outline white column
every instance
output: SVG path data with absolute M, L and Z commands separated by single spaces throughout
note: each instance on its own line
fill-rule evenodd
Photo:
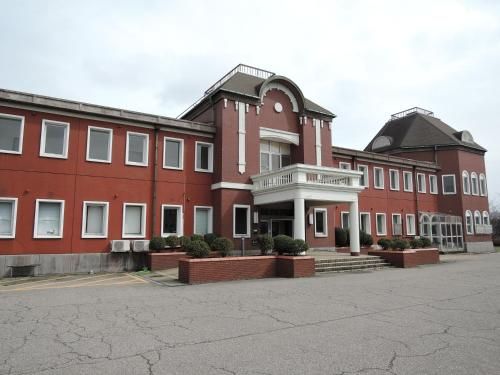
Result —
M 295 198 L 294 201 L 294 239 L 300 239 L 305 240 L 305 200 L 302 198 Z
M 356 201 L 350 203 L 349 208 L 349 224 L 350 246 L 351 256 L 360 256 L 359 229 L 359 217 L 358 202 L 356 198 Z

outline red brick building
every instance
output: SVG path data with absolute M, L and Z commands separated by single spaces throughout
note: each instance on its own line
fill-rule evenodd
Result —
M 186 234 L 214 232 L 234 240 L 239 249 L 244 238 L 247 249 L 259 233 L 285 234 L 304 239 L 314 248 L 334 248 L 334 227 L 343 226 L 350 229 L 351 243 L 357 243 L 358 226 L 375 237 L 401 235 L 406 237 L 427 236 L 444 250 L 488 251 L 492 249 L 484 161 L 485 150 L 474 142 L 469 132 L 457 132 L 428 112 L 418 109 L 394 115 L 363 152 L 331 146 L 333 113 L 307 99 L 297 85 L 288 78 L 241 64 L 207 90 L 203 96 L 177 119 L 5 90 L 0 90 L 0 274 L 16 261 L 40 264 L 40 273 L 119 269 L 135 259 L 110 254 L 110 240 L 126 248 L 129 241 L 138 251 L 152 235 Z M 354 253 L 359 251 L 358 246 L 351 246 Z

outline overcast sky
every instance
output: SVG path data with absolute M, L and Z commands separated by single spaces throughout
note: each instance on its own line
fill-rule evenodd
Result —
M 363 149 L 391 114 L 417 105 L 433 111 L 435 115 L 458 130 L 469 129 L 478 143 L 489 150 L 486 157 L 490 197 L 500 201 L 500 22 L 500 1 L 414 1 L 247 1 L 69 1 L 16 1 L 0 0 L 0 87 L 175 117 L 200 96 L 206 88 L 240 62 L 259 67 L 289 77 L 300 86 L 305 95 L 338 115 L 334 122 L 334 145 Z

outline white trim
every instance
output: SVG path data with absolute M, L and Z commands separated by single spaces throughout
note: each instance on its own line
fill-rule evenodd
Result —
M 250 216 L 251 206 L 249 205 L 233 204 L 233 238 L 249 238 L 251 237 L 251 233 Z M 235 216 L 237 207 L 238 208 L 246 208 L 247 210 L 247 233 L 245 234 L 236 234 L 236 216 Z
M 468 171 L 464 170 L 462 172 L 462 184 L 463 194 L 466 195 L 470 195 L 471 193 L 470 175 L 469 175 Z M 465 177 L 467 180 L 467 185 L 464 181 Z
M 389 169 L 389 178 L 390 182 L 389 186 L 390 190 L 395 191 L 399 191 L 400 189 L 400 185 L 399 170 L 393 169 Z M 392 186 L 392 184 L 393 180 L 391 172 L 395 172 L 396 177 L 396 185 L 394 189 Z
M 479 180 L 478 176 L 476 172 L 471 172 L 470 176 L 471 186 L 471 195 L 475 196 L 479 196 Z M 475 179 L 475 184 L 474 182 Z M 475 189 L 475 193 L 474 191 Z
M 480 211 L 479 210 L 475 210 L 473 214 L 474 220 L 474 224 L 476 227 L 476 229 L 478 225 L 482 225 L 482 215 Z M 477 222 L 476 218 L 480 219 Z
M 360 164 L 357 165 L 357 170 L 363 173 L 364 180 L 365 184 L 363 185 L 359 185 L 367 188 L 370 186 L 369 179 L 369 169 L 368 165 Z M 365 170 L 360 170 L 360 167 L 363 169 Z
M 362 219 L 362 215 L 367 216 L 368 216 L 368 220 L 367 231 L 364 232 L 371 235 L 371 213 L 369 212 L 360 212 L 359 215 L 359 220 L 360 224 L 359 226 L 360 230 L 362 230 L 361 227 Z
M 9 202 L 13 204 L 12 206 L 11 221 L 11 233 L 9 234 L 0 234 L 0 239 L 11 239 L 15 238 L 16 234 L 17 211 L 18 202 L 18 198 L 2 197 L 0 197 L 0 202 Z
M 299 133 L 295 133 L 282 130 L 268 128 L 266 127 L 259 127 L 259 137 L 260 139 L 273 141 L 281 143 L 287 143 L 296 145 L 300 145 L 300 137 Z
M 266 97 L 267 92 L 273 89 L 279 90 L 286 94 L 289 98 L 290 101 L 292 105 L 292 110 L 293 112 L 297 112 L 299 111 L 298 104 L 297 100 L 289 88 L 284 85 L 280 83 L 274 82 L 269 82 L 264 88 L 263 93 L 262 91 L 261 102 L 263 103 L 265 95 Z
M 147 133 L 141 133 L 137 132 L 127 131 L 126 134 L 126 141 L 125 160 L 125 164 L 127 165 L 138 166 L 146 167 L 148 166 L 149 154 L 149 134 Z M 145 161 L 141 163 L 129 161 L 129 135 L 133 135 L 140 136 L 145 138 L 144 145 L 145 143 L 145 149 L 143 150 L 145 157 Z
M 416 177 L 417 192 L 422 194 L 426 193 L 427 189 L 426 186 L 426 182 L 425 173 L 418 173 L 417 172 Z M 419 182 L 420 181 L 419 177 L 421 177 L 421 181 L 423 182 L 422 190 Z
M 35 208 L 35 214 L 34 229 L 33 238 L 38 239 L 59 239 L 63 238 L 64 220 L 64 212 L 65 202 L 64 200 L 44 199 L 36 199 Z M 42 203 L 60 203 L 59 228 L 59 235 L 38 235 L 38 226 L 39 204 Z
M 376 235 L 379 236 L 386 236 L 387 234 L 387 217 L 386 213 L 376 213 Z M 383 216 L 384 220 L 384 231 L 379 231 L 378 222 L 378 218 L 379 216 Z
M 413 192 L 413 173 L 410 171 L 403 171 L 403 191 L 406 192 Z M 409 187 L 406 186 L 406 181 L 405 176 L 406 176 L 408 175 L 410 176 L 409 183 Z
M 351 165 L 351 163 L 349 162 L 339 162 L 339 168 L 342 169 L 348 170 L 352 170 Z M 346 167 L 348 168 L 345 168 Z
M 238 171 L 241 175 L 245 172 L 246 166 L 246 120 L 245 116 L 248 111 L 248 104 L 243 103 L 239 101 L 238 108 Z
M 46 157 L 64 159 L 68 159 L 69 139 L 70 127 L 70 123 L 66 122 L 55 121 L 53 120 L 43 119 L 42 124 L 40 142 L 40 147 L 39 156 Z M 54 154 L 45 152 L 46 142 L 46 131 L 47 125 L 63 126 L 65 127 L 64 136 L 63 143 L 64 141 L 63 150 L 63 154 Z
M 486 177 L 484 173 L 480 173 L 478 182 L 479 184 L 479 190 L 480 196 L 487 196 L 487 190 Z M 482 180 L 484 183 L 484 188 L 483 190 L 483 186 L 481 183 Z
M 228 182 L 219 182 L 211 185 L 211 190 L 224 189 L 247 190 L 251 190 L 253 189 L 253 184 L 247 184 Z
M 455 174 L 445 174 L 447 175 L 442 175 L 442 191 L 443 195 L 452 195 L 456 194 L 456 178 Z M 454 187 L 454 191 L 452 192 L 445 192 L 445 188 L 444 179 L 446 177 L 453 177 Z
M 193 211 L 194 211 L 193 222 L 193 233 L 198 235 L 196 225 L 196 213 L 197 209 L 208 209 L 209 211 L 209 217 L 208 224 L 207 233 L 212 233 L 213 231 L 213 207 L 211 206 L 194 206 Z
M 320 121 L 316 119 L 313 119 L 313 126 L 315 126 L 315 140 L 316 160 L 316 165 L 321 167 L 322 163 L 322 152 L 321 133 L 321 129 L 319 125 Z
M 160 227 L 161 236 L 169 236 L 171 235 L 182 236 L 184 232 L 183 230 L 184 226 L 184 222 L 183 207 L 182 205 L 168 204 L 162 204 L 161 207 L 161 229 Z M 177 210 L 177 225 L 176 232 L 174 233 L 169 233 L 163 232 L 164 228 L 164 209 L 166 208 L 172 208 Z
M 163 169 L 182 170 L 183 170 L 184 158 L 184 139 L 180 138 L 176 138 L 164 136 L 163 143 Z M 179 151 L 179 167 L 167 166 L 165 162 L 166 144 L 167 139 L 169 141 L 177 142 L 180 144 Z
M 373 173 L 374 185 L 373 183 L 374 189 L 382 190 L 385 188 L 384 175 L 384 168 L 380 167 L 373 167 Z M 381 175 L 381 185 L 377 186 L 376 181 L 376 171 L 379 170 L 382 172 Z
M 86 157 L 86 161 L 102 163 L 106 163 L 110 164 L 112 161 L 112 156 L 113 134 L 113 129 L 111 128 L 107 128 L 92 126 L 88 126 L 87 133 Z M 93 159 L 89 157 L 90 145 L 90 136 L 91 130 L 94 130 L 108 132 L 109 136 L 108 149 L 107 160 Z
M 407 214 L 405 215 L 406 227 L 406 234 L 409 235 L 416 235 L 416 219 L 415 214 Z M 409 225 L 409 220 L 408 222 L 409 217 L 413 217 L 413 227 Z M 411 231 L 409 230 L 412 229 Z
M 465 220 L 466 234 L 473 235 L 474 233 L 474 218 L 472 213 L 470 210 L 466 210 L 465 215 Z M 469 217 L 471 221 L 470 230 L 469 232 L 469 228 L 467 224 L 467 218 Z
M 341 211 L 340 215 L 341 227 L 342 229 L 346 229 L 350 228 L 350 212 L 348 211 Z M 347 214 L 348 216 L 347 226 L 345 225 L 346 223 L 344 221 L 344 215 Z
M 438 186 L 438 180 L 437 175 L 430 174 L 428 175 L 429 181 L 429 190 L 430 194 L 434 194 L 434 195 L 438 194 L 439 191 Z M 435 184 L 432 183 L 432 178 L 434 178 Z
M 491 225 L 489 213 L 487 211 L 483 211 L 482 214 L 482 221 L 484 225 Z M 486 221 L 485 219 L 486 217 Z
M 6 150 L 4 150 L 0 149 L 0 153 L 15 154 L 22 154 L 23 146 L 24 129 L 25 117 L 23 116 L 0 113 L 0 117 L 15 119 L 21 120 L 20 132 L 19 141 L 19 147 L 18 151 Z
M 404 233 L 403 226 L 402 228 L 403 223 L 402 218 L 402 214 L 398 213 L 392 213 L 391 216 L 391 223 L 392 235 L 395 236 L 395 235 L 397 236 L 401 235 L 401 237 Z M 394 224 L 395 224 L 394 219 L 395 217 L 399 217 L 399 223 L 401 226 L 401 234 L 396 234 Z
M 213 171 L 214 148 L 214 143 L 200 142 L 202 141 L 196 141 L 195 144 L 195 159 L 194 161 L 195 165 L 195 169 L 193 169 L 197 172 L 212 173 Z M 198 145 L 202 145 L 209 146 L 208 157 L 209 158 L 208 163 L 208 169 L 202 169 L 197 167 L 198 151 Z
M 319 237 L 323 238 L 328 237 L 328 216 L 327 209 L 325 208 L 314 208 L 314 227 L 315 237 Z M 324 232 L 317 232 L 316 221 L 316 213 L 318 212 L 322 212 L 324 213 L 323 218 Z
M 122 238 L 145 238 L 146 236 L 146 225 L 147 215 L 146 217 L 147 204 L 145 203 L 138 203 L 124 202 L 123 204 L 122 217 Z M 129 234 L 125 234 L 125 227 L 126 209 L 128 206 L 135 207 L 142 207 L 141 218 L 141 233 L 138 235 Z
M 83 201 L 82 224 L 81 237 L 86 239 L 99 238 L 108 238 L 108 229 L 109 207 L 109 202 L 99 201 Z M 103 215 L 104 215 L 103 220 L 103 235 L 87 234 L 85 231 L 87 220 L 87 207 L 90 206 L 104 206 Z

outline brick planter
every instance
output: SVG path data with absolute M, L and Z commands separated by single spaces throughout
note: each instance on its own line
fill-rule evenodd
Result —
M 439 250 L 436 248 L 430 248 L 428 249 L 416 249 L 401 251 L 377 250 L 370 250 L 367 254 L 378 256 L 382 258 L 396 267 L 404 268 L 408 268 L 426 264 L 435 264 L 440 262 L 439 255 Z
M 152 271 L 162 270 L 176 268 L 178 267 L 179 260 L 188 257 L 185 252 L 162 252 L 158 253 L 151 253 L 147 254 L 147 260 L 148 268 Z
M 184 283 L 193 284 L 224 281 L 278 277 L 300 277 L 313 276 L 315 272 L 314 267 L 314 258 L 307 256 L 288 257 L 286 256 L 252 256 L 246 257 L 207 258 L 201 259 L 183 259 L 179 260 L 179 280 Z

